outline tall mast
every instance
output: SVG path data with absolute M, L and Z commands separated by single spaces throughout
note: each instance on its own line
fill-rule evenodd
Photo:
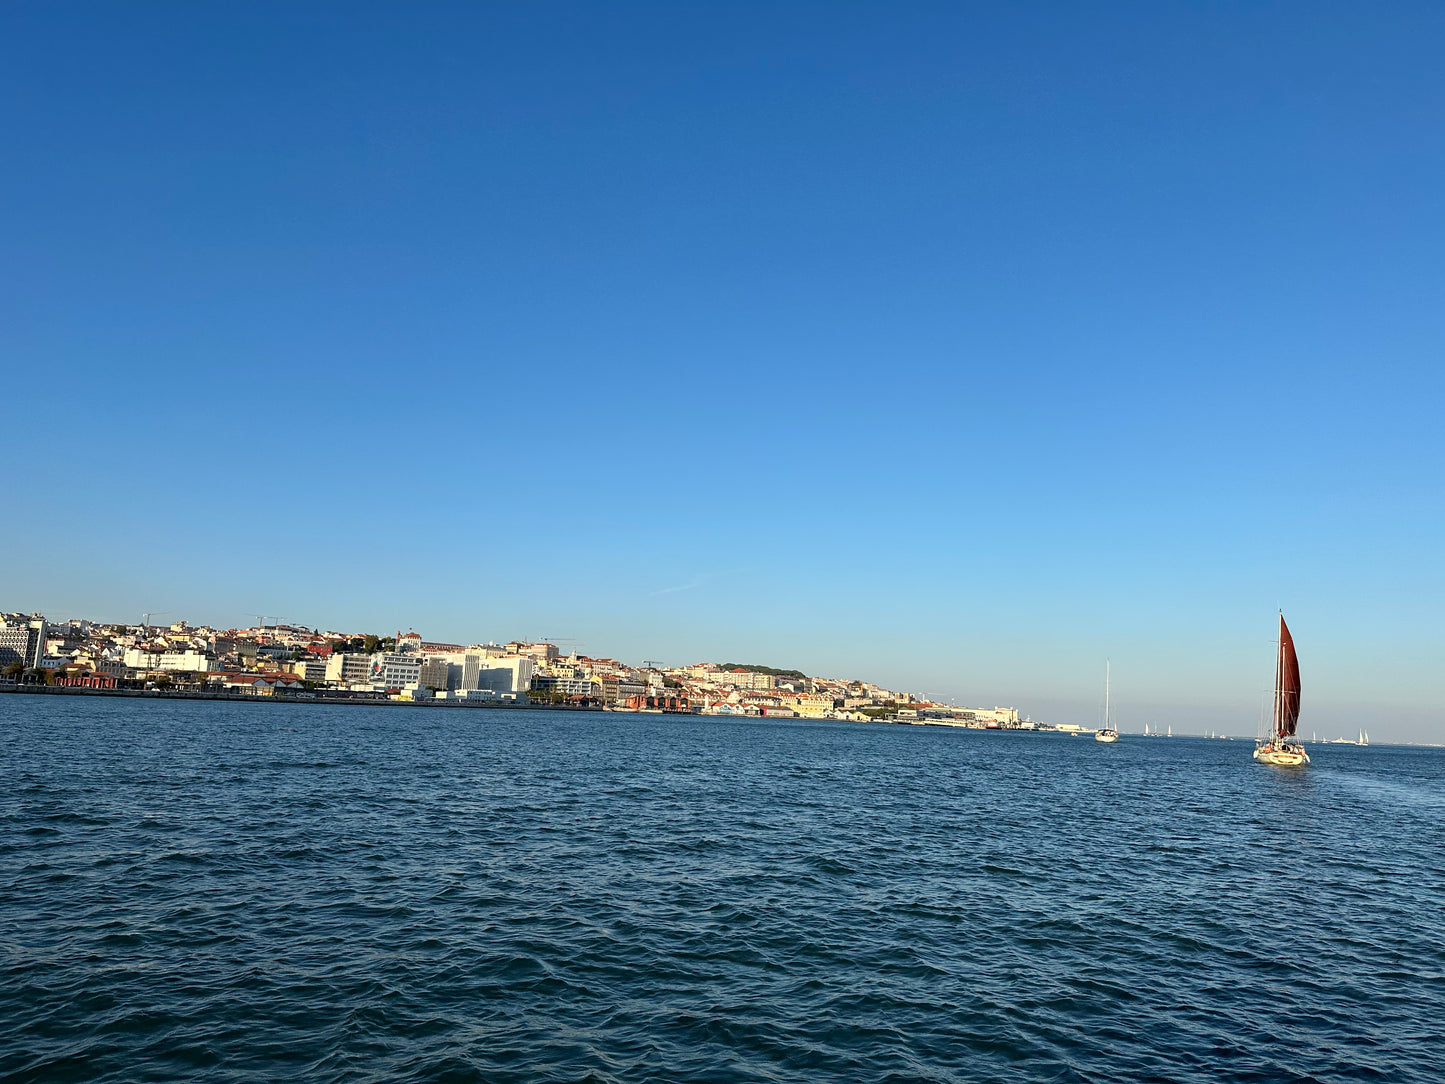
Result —
M 1109 672 L 1110 662 L 1106 659 L 1106 706 L 1105 730 L 1111 730 L 1110 699 L 1110 687 Z
M 1283 692 L 1282 684 L 1283 676 L 1284 648 L 1284 624 L 1281 609 L 1279 617 L 1276 676 L 1273 719 L 1273 730 L 1275 738 L 1279 739 L 1283 737 L 1283 724 L 1282 720 Z

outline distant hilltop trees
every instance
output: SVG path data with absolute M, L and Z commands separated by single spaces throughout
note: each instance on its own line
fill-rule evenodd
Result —
M 340 653 L 360 653 L 373 654 L 379 652 L 388 652 L 396 650 L 396 639 L 392 637 L 382 637 L 372 634 L 336 639 L 330 642 L 333 650 Z
M 800 670 L 792 669 L 780 669 L 758 664 L 743 664 L 732 662 L 716 664 L 724 671 L 735 671 L 740 670 L 780 677 L 791 677 L 805 680 L 808 676 Z

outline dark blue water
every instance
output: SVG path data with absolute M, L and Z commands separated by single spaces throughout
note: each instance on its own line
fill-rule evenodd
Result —
M 1245 742 L 1125 738 L 1114 748 L 1067 736 L 849 724 L 778 724 L 651 716 L 66 699 L 0 695 L 0 1078 L 19 1081 L 1246 1081 L 1439 1081 L 1445 1077 L 1445 754 L 1435 749 L 1317 747 L 1315 767 L 1292 775 L 1254 765 Z

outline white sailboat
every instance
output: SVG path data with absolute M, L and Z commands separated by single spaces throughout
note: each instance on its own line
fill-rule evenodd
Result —
M 1106 661 L 1105 705 L 1104 726 L 1095 732 L 1095 740 L 1104 743 L 1114 743 L 1118 741 L 1118 730 L 1112 725 L 1110 710 L 1110 694 L 1109 661 Z
M 1302 767 L 1311 763 L 1303 745 L 1296 736 L 1300 707 L 1301 682 L 1297 657 L 1293 640 L 1281 612 L 1279 618 L 1279 635 L 1273 717 L 1270 737 L 1258 741 L 1252 757 L 1261 763 L 1278 767 Z

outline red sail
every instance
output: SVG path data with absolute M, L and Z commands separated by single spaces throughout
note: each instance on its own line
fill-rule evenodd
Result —
M 1280 640 L 1277 673 L 1276 708 L 1276 734 L 1280 737 L 1291 737 L 1295 736 L 1300 710 L 1301 683 L 1298 662 L 1292 637 L 1281 613 L 1279 630 Z

